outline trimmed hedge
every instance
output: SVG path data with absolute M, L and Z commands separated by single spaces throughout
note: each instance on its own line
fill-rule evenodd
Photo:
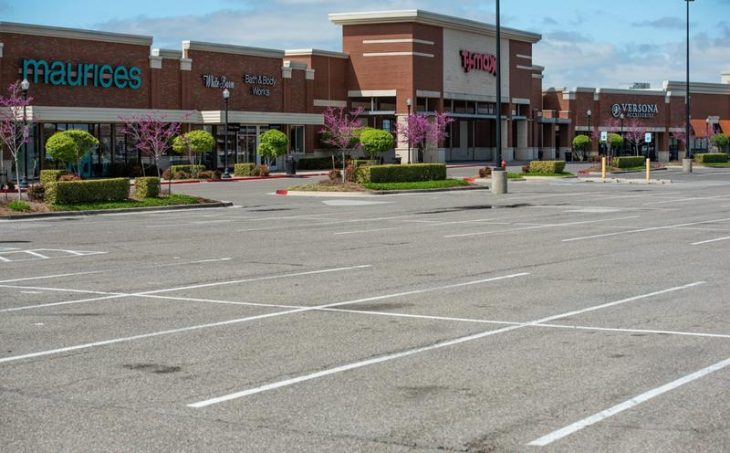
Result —
M 562 173 L 565 168 L 565 161 L 559 160 L 550 160 L 546 161 L 531 161 L 529 164 L 529 173 Z
M 256 164 L 252 163 L 239 163 L 234 165 L 234 176 L 251 176 Z
M 622 156 L 613 158 L 612 165 L 618 168 L 626 168 L 639 167 L 645 165 L 646 158 L 642 156 Z
M 366 167 L 368 169 L 370 182 L 377 183 L 404 182 L 409 182 L 435 180 L 445 180 L 447 173 L 446 164 L 396 164 L 394 165 L 377 165 Z
M 179 172 L 189 173 L 189 174 L 193 175 L 202 171 L 206 169 L 203 165 L 187 165 L 171 165 L 170 169 L 173 174 Z
M 48 185 L 45 196 L 46 201 L 51 204 L 69 204 L 102 201 L 117 201 L 126 200 L 129 196 L 129 180 L 125 178 L 87 180 L 75 181 L 55 182 Z
M 327 156 L 325 157 L 314 157 L 300 158 L 297 163 L 297 169 L 302 170 L 315 170 L 332 169 L 332 157 Z M 336 165 L 341 166 L 341 159 L 335 158 Z
M 158 198 L 160 194 L 160 178 L 156 177 L 140 177 L 135 179 L 135 198 L 142 200 L 146 198 Z
M 698 163 L 724 163 L 728 162 L 728 154 L 722 153 L 699 153 L 694 155 L 695 161 Z
M 66 170 L 41 170 L 40 175 L 40 184 L 44 186 L 48 185 L 49 183 L 53 183 L 57 181 L 62 175 L 66 174 Z

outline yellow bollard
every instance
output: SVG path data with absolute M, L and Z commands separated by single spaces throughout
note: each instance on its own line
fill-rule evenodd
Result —
M 605 182 L 606 174 L 606 158 L 604 155 L 601 160 L 601 174 L 602 182 Z
M 646 180 L 647 184 L 649 183 L 650 179 L 650 160 L 648 157 L 646 160 Z

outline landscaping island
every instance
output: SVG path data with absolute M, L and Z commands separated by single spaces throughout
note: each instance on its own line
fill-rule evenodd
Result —
M 41 183 L 30 186 L 24 194 L 17 192 L 6 192 L 0 200 L 0 217 L 11 217 L 24 216 L 42 213 L 92 213 L 110 210 L 142 210 L 146 208 L 166 208 L 199 206 L 223 206 L 220 202 L 182 194 L 168 194 L 164 196 L 161 192 L 160 179 L 156 177 L 148 177 L 136 178 L 132 187 L 128 178 L 82 180 L 77 176 L 61 170 L 42 170 L 41 175 Z M 130 188 L 134 189 L 130 195 Z

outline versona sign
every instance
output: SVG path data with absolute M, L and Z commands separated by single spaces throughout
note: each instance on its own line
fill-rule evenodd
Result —
M 53 61 L 30 59 L 23 59 L 22 64 L 22 73 L 23 79 L 31 80 L 30 74 L 32 74 L 33 83 L 41 82 L 55 86 L 70 86 L 74 87 L 89 86 L 105 88 L 115 87 L 120 89 L 129 88 L 135 90 L 142 86 L 141 69 L 135 66 L 128 67 L 122 65 L 114 66 L 107 64 L 70 63 L 57 60 Z
M 659 112 L 657 104 L 634 104 L 626 103 L 620 104 L 616 103 L 611 106 L 611 115 L 615 118 L 619 118 L 622 114 L 627 118 L 652 118 L 658 115 Z

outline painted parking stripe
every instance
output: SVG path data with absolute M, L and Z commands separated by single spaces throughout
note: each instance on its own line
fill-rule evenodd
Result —
M 563 239 L 562 242 L 568 242 L 600 238 L 611 237 L 621 235 L 630 234 L 676 228 L 697 225 L 730 221 L 730 218 L 723 218 L 721 219 L 717 219 L 705 221 L 680 224 L 668 225 L 654 227 L 650 227 L 631 230 L 609 233 L 586 236 Z
M 730 240 L 730 236 L 725 236 L 727 237 L 722 237 L 709 240 L 701 241 L 692 243 L 691 245 L 700 245 L 710 243 L 727 240 Z
M 320 309 L 395 298 L 410 295 L 421 294 L 429 292 L 468 286 L 514 278 L 529 275 L 529 273 L 514 274 L 449 285 L 445 285 L 397 293 L 358 299 L 310 307 L 306 306 L 294 309 L 235 319 L 151 333 L 119 338 L 67 347 L 8 357 L 0 358 L 0 364 L 9 362 L 79 350 L 148 338 L 191 331 L 214 327 L 218 327 L 291 314 L 312 311 Z M 155 292 L 108 296 L 104 298 L 114 298 L 157 293 Z
M 201 408 L 256 394 L 351 370 L 402 358 L 421 353 L 456 345 L 507 332 L 559 319 L 648 298 L 677 291 L 685 290 L 705 283 L 703 282 L 695 282 L 689 284 L 656 291 L 611 302 L 559 314 L 524 323 L 495 330 L 487 331 L 437 343 L 429 346 L 415 348 L 366 360 L 348 364 L 260 386 L 205 400 L 188 404 L 192 408 Z
M 730 366 L 730 359 L 726 359 L 703 369 L 651 390 L 636 396 L 626 401 L 586 418 L 532 441 L 527 445 L 534 446 L 545 446 L 572 434 L 587 427 L 600 422 L 619 413 L 634 407 L 656 397 L 715 372 Z
M 525 227 L 493 231 L 459 234 L 449 235 L 443 236 L 446 238 L 454 238 L 474 236 L 504 233 L 509 233 L 517 231 L 537 229 L 561 227 L 597 223 L 638 218 L 641 216 L 629 216 L 625 217 L 621 217 L 586 221 L 571 222 L 552 224 L 541 224 Z

